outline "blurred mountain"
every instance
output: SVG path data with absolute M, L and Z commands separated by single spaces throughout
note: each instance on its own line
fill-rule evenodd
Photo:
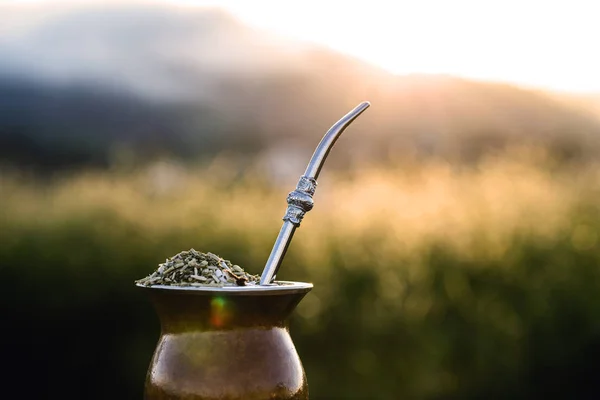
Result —
M 434 156 L 463 161 L 477 160 L 482 154 L 513 145 L 542 145 L 564 159 L 583 159 L 596 156 L 600 148 L 600 121 L 592 100 L 564 101 L 561 96 L 499 84 L 483 83 L 442 76 L 396 76 L 374 66 L 317 46 L 300 43 L 246 26 L 221 10 L 146 4 L 91 6 L 6 8 L 0 15 L 0 116 L 0 162 L 53 169 L 81 165 L 107 165 L 123 156 L 139 160 L 167 155 L 187 159 L 200 159 L 225 150 L 252 158 L 261 155 L 276 167 L 300 170 L 320 138 L 333 122 L 362 100 L 370 100 L 374 106 L 353 125 L 352 133 L 339 143 L 330 163 L 341 166 L 365 162 L 386 162 L 409 156 L 427 157 Z
M 591 113 L 600 119 L 600 94 L 589 93 L 583 94 L 578 94 L 566 93 L 562 92 L 560 93 L 551 93 L 550 95 L 557 101 L 568 106 L 568 107 L 577 109 L 586 113 Z

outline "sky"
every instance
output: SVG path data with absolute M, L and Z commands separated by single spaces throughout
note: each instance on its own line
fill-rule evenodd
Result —
M 453 75 L 481 80 L 497 81 L 568 92 L 600 92 L 600 27 L 597 10 L 600 6 L 597 0 L 422 0 L 403 1 L 383 0 L 355 1 L 313 0 L 291 1 L 256 0 L 163 0 L 177 6 L 218 6 L 226 9 L 248 24 L 296 39 L 317 43 L 375 64 L 397 74 L 428 73 Z M 52 0 L 4 0 L 5 4 L 29 4 L 43 2 L 57 2 Z M 80 4 L 86 0 L 72 1 Z

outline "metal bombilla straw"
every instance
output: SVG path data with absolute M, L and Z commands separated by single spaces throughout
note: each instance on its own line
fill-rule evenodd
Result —
M 270 285 L 278 271 L 296 229 L 300 224 L 306 212 L 310 211 L 314 204 L 312 197 L 315 192 L 317 184 L 316 180 L 331 149 L 346 128 L 364 111 L 371 105 L 366 101 L 361 103 L 332 126 L 323 137 L 316 149 L 303 175 L 300 179 L 295 190 L 290 193 L 287 198 L 288 208 L 283 218 L 284 222 L 262 273 L 259 285 Z

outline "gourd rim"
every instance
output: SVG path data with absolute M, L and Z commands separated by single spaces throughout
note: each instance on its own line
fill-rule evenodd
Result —
M 275 281 L 274 283 L 267 285 L 228 286 L 182 286 L 156 285 L 148 286 L 140 284 L 136 284 L 137 287 L 147 290 L 171 292 L 191 294 L 204 294 L 213 295 L 217 294 L 238 295 L 270 295 L 283 294 L 306 293 L 313 288 L 313 284 L 305 282 L 285 281 Z

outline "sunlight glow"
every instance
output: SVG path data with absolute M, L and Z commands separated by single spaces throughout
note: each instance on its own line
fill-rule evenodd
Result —
M 596 2 L 587 0 L 561 1 L 528 0 L 479 1 L 473 0 L 439 0 L 405 1 L 372 0 L 365 2 L 306 0 L 300 3 L 263 0 L 243 1 L 224 0 L 207 2 L 225 7 L 247 23 L 298 39 L 319 43 L 377 65 L 397 74 L 422 73 L 448 74 L 485 80 L 504 81 L 561 90 L 578 91 L 600 91 L 600 56 L 596 55 L 597 41 L 600 37 L 600 25 L 596 20 Z
M 250 25 L 303 41 L 317 43 L 358 58 L 398 74 L 425 73 L 453 75 L 484 80 L 501 81 L 558 90 L 585 92 L 600 92 L 600 58 L 597 54 L 600 26 L 597 22 L 597 0 L 492 0 L 488 1 L 468 0 L 437 0 L 407 1 L 371 0 L 367 2 L 326 0 L 305 0 L 301 2 L 270 0 L 154 0 L 179 6 L 215 6 L 222 7 Z M 51 2 L 51 0 L 11 0 L 9 4 Z M 91 2 L 83 0 L 74 1 L 69 3 Z

